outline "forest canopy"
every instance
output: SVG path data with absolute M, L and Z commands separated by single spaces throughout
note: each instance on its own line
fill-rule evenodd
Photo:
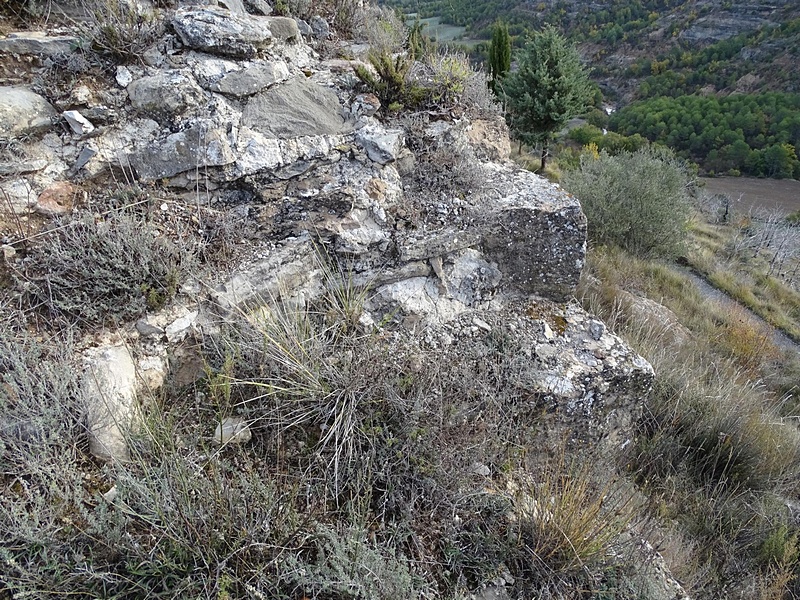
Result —
M 613 114 L 608 124 L 614 131 L 627 136 L 638 134 L 650 140 L 673 148 L 680 156 L 696 161 L 709 172 L 785 178 L 800 178 L 800 164 L 796 151 L 800 143 L 800 94 L 777 93 L 772 92 L 763 94 L 733 95 L 724 97 L 689 95 L 675 98 L 661 97 L 634 103 Z

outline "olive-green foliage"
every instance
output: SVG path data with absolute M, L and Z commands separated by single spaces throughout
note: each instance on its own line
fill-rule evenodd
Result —
M 800 178 L 800 165 L 796 149 L 800 144 L 800 95 L 770 92 L 762 94 L 736 94 L 725 97 L 686 95 L 675 98 L 660 97 L 634 103 L 612 114 L 609 120 L 610 127 L 627 136 L 638 134 L 648 139 L 671 147 L 682 157 L 697 161 L 707 170 L 718 173 L 731 171 L 759 177 Z
M 583 112 L 589 104 L 592 92 L 588 77 L 582 65 L 576 49 L 554 28 L 547 27 L 529 38 L 525 46 L 518 55 L 518 69 L 510 73 L 503 79 L 501 95 L 506 105 L 509 125 L 516 136 L 528 145 L 545 144 L 573 117 Z
M 686 225 L 690 214 L 687 190 L 691 179 L 684 165 L 666 149 L 645 147 L 634 153 L 622 153 L 613 157 L 603 151 L 597 158 L 587 154 L 582 158 L 580 167 L 564 176 L 563 185 L 580 200 L 588 221 L 590 239 L 596 243 L 617 245 L 640 257 L 674 257 L 682 250 L 686 234 Z
M 367 531 L 354 527 L 340 532 L 321 525 L 313 538 L 317 553 L 316 560 L 312 562 L 290 557 L 283 566 L 282 577 L 303 588 L 306 592 L 316 597 L 324 595 L 347 600 L 384 600 L 420 597 L 420 590 L 416 590 L 406 560 L 367 541 L 369 536 Z
M 179 284 L 192 268 L 195 261 L 195 251 L 162 235 L 143 218 L 115 211 L 101 220 L 86 212 L 46 237 L 32 249 L 32 259 L 20 283 L 25 298 L 30 306 L 87 325 L 118 323 L 141 316 L 148 310 L 160 309 L 176 292 Z
M 387 52 L 382 53 L 371 53 L 368 59 L 375 72 L 364 66 L 356 65 L 355 71 L 360 80 L 379 98 L 383 106 L 406 106 L 413 107 L 420 102 L 424 94 L 424 90 L 408 81 L 408 75 L 414 63 L 413 57 L 401 53 L 394 57 Z
M 509 72 L 511 65 L 511 40 L 507 24 L 498 21 L 493 30 L 491 43 L 489 51 L 490 88 L 495 91 L 497 81 L 503 78 Z
M 387 52 L 373 53 L 368 57 L 375 72 L 364 66 L 356 66 L 356 75 L 381 101 L 382 105 L 391 111 L 425 108 L 439 110 L 448 109 L 459 104 L 478 109 L 491 109 L 490 102 L 474 93 L 478 79 L 484 88 L 483 75 L 474 71 L 465 55 L 456 52 L 441 51 L 426 54 L 421 61 L 415 61 L 413 54 L 400 54 L 393 56 Z

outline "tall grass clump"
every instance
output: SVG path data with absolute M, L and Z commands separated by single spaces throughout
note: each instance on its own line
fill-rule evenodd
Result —
M 579 168 L 564 174 L 561 184 L 579 199 L 587 218 L 590 239 L 597 244 L 613 244 L 625 249 L 637 256 L 649 258 L 677 256 L 683 251 L 690 209 L 688 194 L 691 179 L 685 166 L 667 149 L 649 146 L 632 153 L 623 153 L 613 156 L 603 151 L 598 155 L 587 153 L 582 156 Z
M 638 508 L 632 493 L 619 481 L 598 481 L 597 474 L 585 457 L 567 457 L 563 447 L 558 457 L 541 459 L 531 472 L 517 472 L 507 476 L 506 489 L 465 496 L 457 506 L 458 514 L 466 516 L 464 522 L 452 531 L 446 540 L 446 555 L 450 557 L 452 569 L 463 573 L 474 586 L 505 572 L 510 576 L 507 581 L 516 582 L 513 592 L 524 595 L 545 593 L 554 594 L 568 588 L 593 589 L 602 573 L 613 564 L 612 555 L 619 550 L 620 534 L 628 528 Z

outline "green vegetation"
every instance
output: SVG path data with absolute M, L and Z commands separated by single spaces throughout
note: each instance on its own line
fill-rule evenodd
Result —
M 722 97 L 683 96 L 676 98 L 660 98 L 634 103 L 613 114 L 610 119 L 610 127 L 625 135 L 639 134 L 652 141 L 661 143 L 675 149 L 681 156 L 695 160 L 709 171 L 772 177 L 800 177 L 800 166 L 795 149 L 800 143 L 800 94 L 768 93 Z
M 501 92 L 507 111 L 507 120 L 512 131 L 521 142 L 541 146 L 541 171 L 545 170 L 549 143 L 555 133 L 565 126 L 568 120 L 584 111 L 590 100 L 591 87 L 576 50 L 553 27 L 547 27 L 543 31 L 535 33 L 528 41 L 518 57 L 518 69 L 508 74 L 502 81 Z
M 797 57 L 797 42 L 800 35 L 800 18 L 792 18 L 776 26 L 766 26 L 755 32 L 742 34 L 699 48 L 688 45 L 676 45 L 668 52 L 655 57 L 641 57 L 625 71 L 628 77 L 644 77 L 636 93 L 638 100 L 662 96 L 674 97 L 696 93 L 710 85 L 716 90 L 730 90 L 736 88 L 740 79 L 749 74 L 755 74 L 760 78 L 752 83 L 757 89 L 792 90 L 794 75 L 779 66 L 781 61 L 773 62 L 787 55 Z M 749 91 L 746 85 L 744 91 Z
M 786 393 L 786 377 L 795 385 L 800 369 L 795 352 L 784 352 L 773 344 L 769 331 L 750 318 L 745 312 L 707 299 L 685 274 L 662 262 L 638 259 L 617 248 L 597 247 L 590 250 L 587 270 L 579 292 L 586 307 L 600 316 L 654 366 L 657 381 L 647 403 L 629 463 L 630 474 L 649 498 L 649 513 L 661 525 L 659 546 L 673 573 L 699 597 L 718 597 L 730 582 L 731 573 L 747 571 L 757 598 L 785 598 L 797 595 L 796 525 L 782 500 L 797 493 L 797 462 L 800 457 L 800 435 L 792 418 L 797 405 Z
M 490 79 L 489 84 L 492 90 L 497 92 L 499 81 L 507 74 L 510 69 L 511 63 L 511 40 L 509 34 L 508 27 L 505 23 L 498 22 L 493 29 L 491 44 L 489 50 L 489 67 Z
M 579 198 L 587 217 L 590 240 L 598 244 L 614 244 L 640 257 L 675 257 L 682 251 L 689 214 L 688 192 L 690 179 L 685 167 L 667 149 L 646 147 L 634 153 L 622 153 L 613 157 L 605 152 L 598 155 L 585 153 L 578 169 L 565 173 L 563 180 L 564 187 Z
M 717 287 L 760 316 L 773 326 L 783 331 L 796 340 L 800 340 L 800 293 L 796 290 L 800 279 L 800 232 L 792 222 L 778 215 L 760 214 L 754 216 L 731 213 L 726 218 L 714 220 L 710 223 L 694 222 L 690 229 L 691 250 L 686 254 L 691 266 Z M 720 207 L 714 206 L 711 210 L 712 214 L 720 215 Z

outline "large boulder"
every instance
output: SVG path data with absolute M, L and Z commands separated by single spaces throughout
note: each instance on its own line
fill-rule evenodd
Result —
M 208 73 L 208 68 L 204 74 L 211 75 L 204 78 L 203 85 L 208 90 L 239 98 L 253 95 L 289 78 L 289 69 L 285 62 L 277 60 L 275 61 L 234 65 L 233 69 L 226 69 L 215 76 Z M 228 61 L 217 61 L 223 63 Z
M 165 138 L 142 148 L 132 154 L 130 162 L 141 180 L 153 180 L 168 177 L 198 168 L 221 166 L 234 163 L 236 159 L 227 130 L 218 127 L 217 122 L 207 121 L 200 121 L 186 129 L 169 135 Z
M 173 16 L 172 25 L 183 43 L 190 48 L 220 55 L 243 58 L 254 58 L 259 52 L 273 45 L 274 38 L 268 18 L 249 15 L 239 15 L 219 7 L 205 6 L 178 9 Z
M 151 76 L 141 78 L 133 81 L 126 87 L 132 107 L 144 116 L 161 122 L 176 118 L 206 103 L 206 95 L 190 75 L 178 71 L 164 71 Z

